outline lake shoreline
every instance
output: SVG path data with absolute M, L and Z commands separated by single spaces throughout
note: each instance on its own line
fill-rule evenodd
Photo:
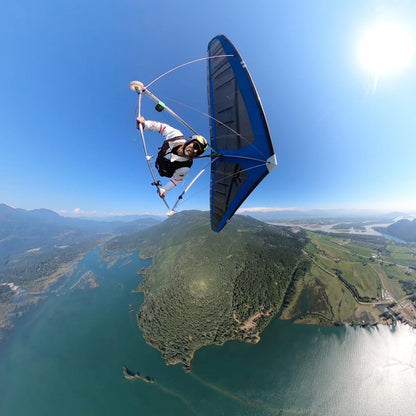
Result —
M 13 330 L 17 319 L 21 317 L 40 302 L 46 299 L 54 290 L 57 285 L 66 277 L 70 278 L 77 268 L 79 264 L 84 258 L 88 252 L 78 255 L 75 259 L 63 264 L 54 272 L 30 283 L 24 288 L 16 285 L 15 293 L 11 300 L 2 304 L 0 308 L 0 343 L 7 336 L 9 332 Z

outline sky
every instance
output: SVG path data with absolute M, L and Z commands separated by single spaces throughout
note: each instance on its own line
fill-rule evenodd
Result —
M 218 34 L 227 35 L 246 63 L 262 100 L 279 164 L 242 205 L 242 212 L 302 209 L 370 209 L 416 211 L 416 123 L 414 99 L 416 90 L 416 2 L 412 0 L 260 0 L 255 3 L 244 0 L 143 0 L 23 0 L 2 2 L 0 8 L 0 203 L 23 209 L 49 208 L 67 216 L 93 216 L 135 214 L 166 214 L 166 209 L 153 187 L 135 124 L 137 113 L 137 94 L 128 89 L 130 81 L 139 80 L 147 84 L 170 69 L 189 61 L 207 56 L 207 43 Z M 155 83 L 151 90 L 183 117 L 201 134 L 210 137 L 207 113 L 206 62 L 200 62 L 175 71 Z M 209 209 L 209 173 L 205 173 L 180 204 L 179 209 Z M 183 131 L 186 137 L 190 133 L 167 114 L 156 112 L 149 101 L 142 104 L 145 118 L 166 122 Z M 381 45 L 368 42 L 372 29 L 383 24 L 398 27 L 408 38 L 395 40 L 394 33 L 382 28 Z M 147 136 L 150 152 L 157 152 L 162 137 L 154 133 Z M 192 170 L 195 175 L 206 163 L 198 160 Z M 177 200 L 173 190 L 167 198 L 171 204 Z M 403 46 L 405 58 L 396 54 Z M 383 56 L 370 59 L 376 50 Z

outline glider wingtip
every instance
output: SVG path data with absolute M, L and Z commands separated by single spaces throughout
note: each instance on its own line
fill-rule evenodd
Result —
M 226 225 L 228 223 L 229 219 L 225 220 L 224 219 L 218 224 L 213 224 L 215 223 L 211 222 L 211 227 L 212 231 L 218 234 Z
M 276 154 L 274 154 L 268 158 L 266 162 L 266 167 L 267 165 L 268 172 L 270 172 L 275 168 L 276 168 L 278 163 L 277 160 Z

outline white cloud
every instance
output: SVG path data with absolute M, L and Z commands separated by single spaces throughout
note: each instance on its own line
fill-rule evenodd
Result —
M 266 213 L 267 212 L 281 212 L 288 211 L 297 210 L 297 208 L 290 208 L 272 207 L 249 207 L 245 208 L 241 208 L 237 211 L 238 213 L 251 212 L 262 212 Z
M 78 207 L 70 211 L 64 210 L 59 211 L 60 214 L 61 212 L 61 215 L 73 217 L 83 216 L 84 217 L 92 217 L 97 215 L 97 211 L 85 211 L 82 209 Z
M 68 217 L 77 217 L 92 218 L 90 219 L 97 218 L 113 218 L 114 220 L 121 219 L 128 216 L 144 215 L 148 215 L 165 217 L 166 214 L 152 212 L 150 211 L 128 212 L 101 211 L 95 211 L 97 210 L 89 211 L 78 207 L 73 209 L 69 210 L 62 209 L 57 211 L 60 215 Z

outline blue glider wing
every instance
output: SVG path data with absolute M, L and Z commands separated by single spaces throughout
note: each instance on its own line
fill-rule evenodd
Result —
M 210 119 L 210 130 L 213 162 L 211 166 L 211 190 L 210 194 L 211 226 L 215 232 L 219 232 L 253 190 L 268 173 L 278 165 L 263 108 L 255 86 L 243 61 L 235 48 L 225 36 L 220 35 L 213 38 L 208 45 L 208 55 L 217 59 L 208 59 L 208 100 Z

